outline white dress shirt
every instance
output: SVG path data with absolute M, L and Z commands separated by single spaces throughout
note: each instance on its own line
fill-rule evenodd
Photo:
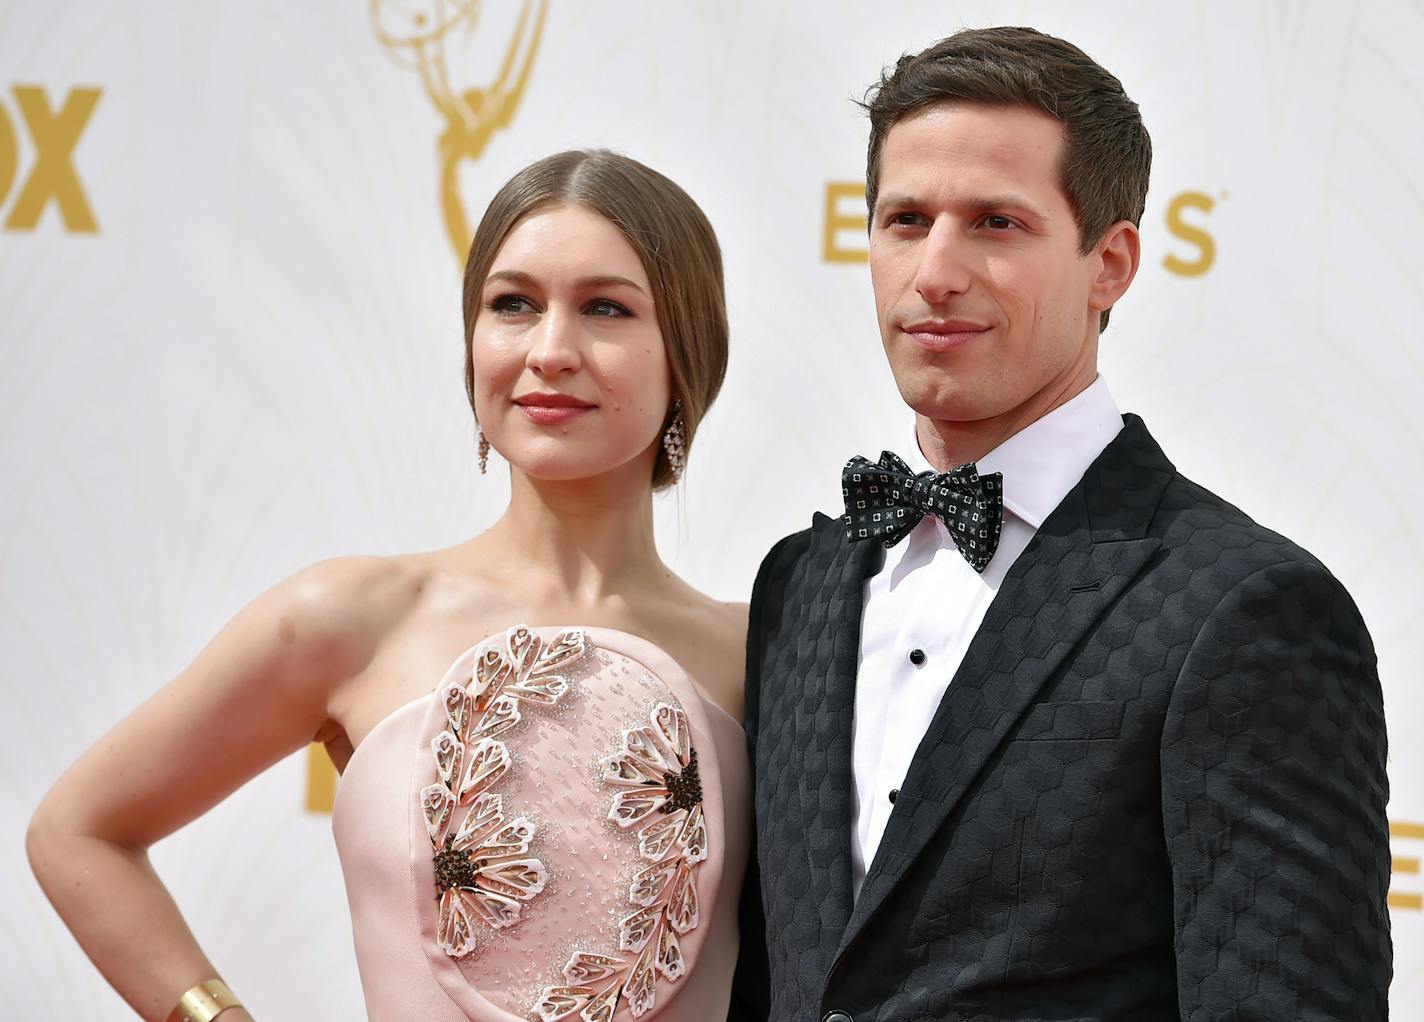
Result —
M 914 754 L 1006 574 L 1043 523 L 1123 426 L 1121 415 L 1101 376 L 1087 389 L 1010 438 L 977 462 L 980 475 L 1002 472 L 1005 515 L 998 550 L 982 575 L 975 572 L 958 550 L 941 520 L 929 514 L 898 544 L 884 553 L 883 567 L 866 581 L 854 709 L 852 761 L 855 793 L 852 842 L 853 888 L 857 897 L 869 864 L 873 861 L 892 809 L 891 795 L 903 782 Z M 931 470 L 915 438 L 905 460 L 914 472 Z

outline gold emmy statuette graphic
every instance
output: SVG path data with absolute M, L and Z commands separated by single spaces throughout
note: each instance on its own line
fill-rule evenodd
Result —
M 37 156 L 3 225 L 6 231 L 34 231 L 46 206 L 53 200 L 68 233 L 97 233 L 99 228 L 73 162 L 74 151 L 103 91 L 95 87 L 75 87 L 68 92 L 58 109 L 53 109 L 43 85 L 14 85 L 11 91 Z M 16 179 L 19 162 L 18 138 L 12 117 L 0 103 L 0 206 L 5 202 Z
M 442 213 L 450 242 L 458 260 L 463 262 L 472 236 L 459 191 L 458 167 L 465 160 L 478 160 L 497 131 L 510 125 L 524 92 L 541 38 L 549 0 L 525 0 L 497 74 L 488 86 L 458 88 L 452 81 L 450 56 L 455 47 L 471 42 L 479 26 L 482 4 L 477 0 L 426 0 L 418 5 L 396 0 L 370 0 L 370 13 L 375 34 L 385 50 L 400 65 L 418 71 L 425 93 L 446 122 L 437 142 Z

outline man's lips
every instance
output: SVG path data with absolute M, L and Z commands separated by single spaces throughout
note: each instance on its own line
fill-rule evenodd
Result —
M 932 351 L 948 351 L 970 342 L 988 332 L 992 327 L 975 321 L 953 319 L 939 320 L 914 321 L 901 327 L 901 331 L 921 346 Z
M 566 394 L 554 393 L 531 393 L 514 398 L 514 403 L 527 418 L 536 423 L 543 424 L 554 424 L 566 422 L 596 407 L 590 403 Z

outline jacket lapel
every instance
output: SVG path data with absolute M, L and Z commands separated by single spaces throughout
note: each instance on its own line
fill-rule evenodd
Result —
M 811 877 L 810 895 L 818 897 L 823 930 L 838 940 L 852 914 L 851 849 L 853 783 L 851 754 L 854 701 L 865 578 L 877 560 L 878 544 L 847 541 L 839 521 L 818 516 L 801 603 L 804 615 L 796 629 L 799 694 L 796 702 L 794 731 L 797 741 L 801 810 Z
M 984 765 L 1092 625 L 1144 568 L 1161 541 L 1144 535 L 1164 488 L 1174 471 L 1139 419 L 1127 415 L 1124 429 L 1043 525 L 1006 577 L 916 752 L 841 943 L 840 954 L 848 948 L 934 834 L 950 816 Z

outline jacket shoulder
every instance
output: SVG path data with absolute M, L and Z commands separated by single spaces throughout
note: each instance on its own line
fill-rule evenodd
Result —
M 1369 643 L 1362 613 L 1344 584 L 1318 557 L 1294 541 L 1264 525 L 1203 486 L 1178 474 L 1167 487 L 1150 531 L 1162 540 L 1162 558 L 1155 569 L 1163 580 L 1175 577 L 1180 585 L 1193 593 L 1194 606 L 1213 606 L 1219 611 L 1243 607 L 1260 617 L 1276 615 L 1287 592 L 1292 602 L 1304 601 L 1331 620 L 1341 623 L 1362 642 Z
M 1292 540 L 1255 520 L 1245 511 L 1178 471 L 1137 416 L 1126 415 L 1124 429 L 1089 472 L 1090 487 L 1085 496 L 1096 538 L 1153 538 L 1162 544 L 1156 570 L 1193 579 L 1195 584 L 1223 594 L 1268 570 L 1274 577 L 1311 576 L 1344 591 L 1318 558 Z
M 784 537 L 775 544 L 763 559 L 754 584 L 750 604 L 750 616 L 754 634 L 766 635 L 776 631 L 777 624 L 784 615 L 788 601 L 795 601 L 805 579 L 819 575 L 817 567 L 824 568 L 843 554 L 842 521 L 817 512 L 809 527 Z
M 808 527 L 780 539 L 764 557 L 758 572 L 758 587 L 761 587 L 763 576 L 787 575 L 801 562 L 805 560 L 812 548 L 838 538 L 841 527 L 840 520 L 817 512 Z
M 1324 565 L 1310 552 L 1282 534 L 1258 522 L 1247 513 L 1200 484 L 1177 473 L 1164 491 L 1154 528 L 1168 550 L 1190 547 L 1205 549 L 1217 548 L 1224 559 L 1244 558 L 1257 571 L 1272 564 L 1295 563 L 1323 569 Z

